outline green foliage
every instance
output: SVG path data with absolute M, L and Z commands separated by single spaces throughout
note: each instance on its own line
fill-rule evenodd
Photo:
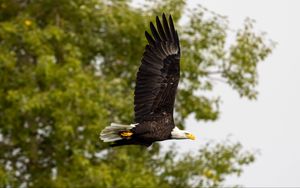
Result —
M 255 160 L 253 155 L 246 152 L 242 152 L 242 146 L 238 143 L 232 143 L 228 140 L 225 140 L 222 144 L 218 143 L 210 143 L 200 149 L 198 153 L 196 154 L 187 153 L 180 156 L 181 157 L 177 160 L 174 159 L 177 154 L 175 148 L 173 148 L 165 154 L 161 161 L 161 166 L 166 166 L 162 169 L 162 172 L 160 176 L 167 180 L 167 181 L 171 187 L 218 187 L 222 185 L 219 183 L 225 181 L 225 176 L 231 175 L 235 175 L 239 176 L 241 174 L 243 165 L 247 165 L 251 163 Z
M 109 148 L 98 139 L 99 131 L 112 122 L 132 123 L 133 115 L 133 92 L 135 77 L 146 41 L 142 31 L 148 29 L 149 21 L 163 12 L 171 13 L 177 22 L 182 17 L 185 3 L 183 0 L 154 1 L 142 8 L 131 8 L 126 0 L 111 1 L 89 0 L 38 0 L 32 1 L 0 0 L 0 186 L 65 187 L 155 187 L 176 187 L 217 186 L 222 184 L 227 176 L 233 174 L 240 175 L 243 166 L 255 161 L 252 153 L 242 152 L 241 145 L 228 143 L 202 146 L 197 154 L 182 154 L 174 147 L 162 152 L 158 143 L 149 149 L 134 147 Z M 220 96 L 211 97 L 205 96 L 203 92 L 212 92 L 215 80 L 222 79 L 242 96 L 251 99 L 256 97 L 255 87 L 257 83 L 257 64 L 266 58 L 271 51 L 272 45 L 267 43 L 263 35 L 252 32 L 252 22 L 247 21 L 243 29 L 238 30 L 235 42 L 229 48 L 225 46 L 228 29 L 227 20 L 217 15 L 205 16 L 210 14 L 200 7 L 190 12 L 189 21 L 184 25 L 176 24 L 182 43 L 182 70 L 180 87 L 177 98 L 176 115 L 177 124 L 184 127 L 184 120 L 194 112 L 197 120 L 214 120 L 218 119 Z

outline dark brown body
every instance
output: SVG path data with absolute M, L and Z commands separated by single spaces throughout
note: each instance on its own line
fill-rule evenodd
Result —
M 133 132 L 133 136 L 129 139 L 125 140 L 121 140 L 116 142 L 111 146 L 130 145 L 139 145 L 150 146 L 153 142 L 167 140 L 171 138 L 171 134 L 172 130 L 175 126 L 174 123 L 173 118 L 171 114 L 163 113 L 163 115 L 155 118 L 155 120 L 144 121 L 135 126 L 136 127 L 131 130 Z

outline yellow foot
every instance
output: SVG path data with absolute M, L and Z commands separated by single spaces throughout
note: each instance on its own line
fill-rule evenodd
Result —
M 123 137 L 129 137 L 133 135 L 134 134 L 130 131 L 123 131 L 119 134 Z

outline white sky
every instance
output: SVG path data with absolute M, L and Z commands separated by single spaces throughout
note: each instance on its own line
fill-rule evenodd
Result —
M 195 122 L 192 118 L 188 121 L 187 129 L 193 132 L 198 138 L 195 142 L 191 141 L 183 141 L 177 142 L 182 149 L 192 151 L 199 147 L 199 145 L 210 140 L 222 140 L 231 134 L 234 140 L 240 141 L 243 145 L 245 149 L 259 149 L 261 154 L 257 157 L 257 161 L 248 167 L 246 167 L 242 176 L 238 178 L 228 178 L 227 185 L 240 184 L 246 187 L 300 187 L 300 112 L 299 108 L 300 106 L 300 50 L 299 46 L 300 42 L 300 0 L 198 0 L 189 0 L 189 6 L 192 7 L 199 3 L 210 10 L 229 17 L 230 27 L 235 29 L 241 27 L 246 16 L 256 20 L 255 28 L 262 31 L 266 31 L 269 37 L 278 43 L 275 49 L 266 61 L 259 65 L 259 95 L 257 101 L 248 101 L 244 99 L 240 99 L 236 92 L 228 87 L 219 84 L 215 90 L 216 94 L 221 94 L 223 102 L 221 106 L 221 115 L 218 121 L 209 123 Z M 163 144 L 166 146 L 171 143 L 168 141 Z
M 266 31 L 269 37 L 278 43 L 274 51 L 264 62 L 259 65 L 259 95 L 257 101 L 249 101 L 245 99 L 240 99 L 237 93 L 228 87 L 221 84 L 219 84 L 214 92 L 222 96 L 221 115 L 218 121 L 209 123 L 197 122 L 191 118 L 187 122 L 187 129 L 197 136 L 197 141 L 175 141 L 176 142 L 183 151 L 194 151 L 198 149 L 200 145 L 211 140 L 222 141 L 231 135 L 232 140 L 240 141 L 246 149 L 254 150 L 259 149 L 260 154 L 252 165 L 244 169 L 244 172 L 240 178 L 231 177 L 227 179 L 227 185 L 239 184 L 248 187 L 300 187 L 300 104 L 300 62 L 300 48 L 298 47 L 300 43 L 300 0 L 188 0 L 188 7 L 193 7 L 198 3 L 210 10 L 223 15 L 228 16 L 230 23 L 230 28 L 237 29 L 241 27 L 245 18 L 249 17 L 256 20 L 255 29 L 259 31 Z M 169 147 L 174 141 L 166 141 L 162 143 L 164 147 Z M 133 4 L 138 5 L 142 0 L 133 0 Z

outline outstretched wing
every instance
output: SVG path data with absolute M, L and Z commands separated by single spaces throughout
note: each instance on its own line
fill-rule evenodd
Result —
M 166 20 L 165 14 L 162 14 L 162 24 L 157 16 L 156 21 L 157 30 L 151 21 L 150 27 L 153 37 L 146 31 L 145 35 L 148 41 L 142 58 L 140 67 L 137 76 L 134 99 L 135 111 L 135 122 L 140 122 L 150 118 L 161 113 L 173 113 L 175 97 L 180 75 L 180 47 L 178 35 L 175 29 L 171 15 L 169 17 L 169 21 Z

